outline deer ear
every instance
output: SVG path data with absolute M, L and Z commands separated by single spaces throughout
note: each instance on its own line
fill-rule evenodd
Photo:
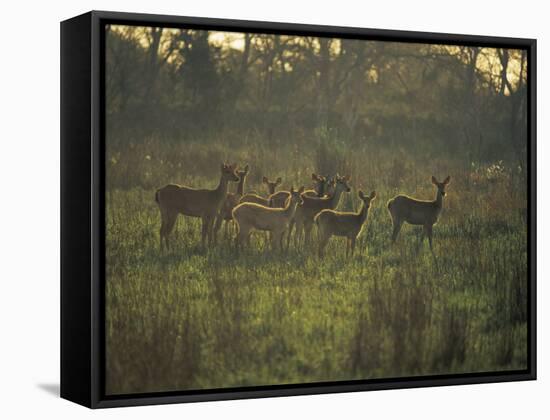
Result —
M 226 168 L 226 164 L 225 163 L 221 163 L 221 168 L 222 170 Z
M 362 190 L 359 190 L 358 193 L 359 198 L 364 199 L 364 194 Z
M 438 183 L 437 178 L 436 180 L 435 176 L 432 175 L 431 180 L 431 182 L 435 185 L 439 184 Z
M 282 182 L 282 178 L 280 177 L 279 176 L 276 180 L 276 183 L 279 184 Z
M 264 183 L 268 183 L 268 181 L 267 177 L 263 176 L 262 181 Z
M 294 189 L 293 186 L 291 186 L 290 191 L 291 194 L 294 193 Z
M 312 173 L 311 176 L 312 180 L 318 180 L 318 176 L 314 173 Z
M 446 185 L 450 183 L 451 177 L 449 176 L 447 176 L 443 182 L 443 184 L 445 184 Z
M 375 198 L 377 194 L 376 191 L 372 191 L 370 195 L 370 198 L 371 200 Z

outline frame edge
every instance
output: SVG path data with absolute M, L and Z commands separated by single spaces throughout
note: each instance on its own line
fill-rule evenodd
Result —
M 61 82 L 60 132 L 61 194 L 61 348 L 60 375 L 60 397 L 91 408 L 91 396 L 91 314 L 92 304 L 90 292 L 90 277 L 92 273 L 90 250 L 91 240 L 90 208 L 91 204 L 90 161 L 90 136 L 91 124 L 90 101 L 90 88 L 92 77 L 90 70 L 91 60 L 90 48 L 91 12 L 61 22 L 61 60 L 60 64 Z

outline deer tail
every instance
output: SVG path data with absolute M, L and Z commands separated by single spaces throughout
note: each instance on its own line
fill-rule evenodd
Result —
M 391 199 L 387 202 L 387 206 L 388 210 L 391 210 L 391 208 L 393 204 L 394 200 L 392 199 Z
M 156 190 L 155 195 L 155 201 L 158 205 L 159 203 L 159 194 L 160 190 Z

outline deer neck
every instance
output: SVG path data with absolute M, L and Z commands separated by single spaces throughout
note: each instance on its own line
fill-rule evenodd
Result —
M 342 196 L 343 190 L 338 188 L 337 188 L 334 193 L 332 197 L 329 199 L 331 200 L 330 205 L 331 209 L 335 209 L 338 205 L 340 200 L 341 194 Z
M 227 195 L 228 183 L 228 179 L 224 178 L 222 174 L 219 183 L 215 191 L 221 196 L 225 197 L 226 193 Z
M 366 205 L 364 201 L 362 204 L 362 206 L 358 214 L 361 224 L 363 224 L 365 221 L 368 215 L 368 211 L 369 209 Z
M 242 175 L 240 179 L 237 188 L 237 195 L 241 196 L 242 197 L 244 192 L 244 188 L 245 178 L 247 176 Z
M 442 208 L 443 198 L 443 196 L 439 190 L 439 188 L 436 193 L 436 197 L 434 201 L 436 207 L 440 209 Z
M 325 186 L 324 184 L 320 184 L 316 190 L 317 190 L 317 194 L 319 197 L 323 197 L 325 193 Z
M 284 209 L 284 213 L 287 218 L 290 219 L 294 216 L 298 203 L 297 201 L 289 200 L 288 204 L 287 205 Z

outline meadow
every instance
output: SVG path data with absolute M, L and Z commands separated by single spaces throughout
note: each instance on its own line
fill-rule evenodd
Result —
M 151 138 L 118 148 L 115 139 L 108 143 L 106 193 L 106 394 L 200 389 L 445 374 L 515 370 L 527 368 L 527 206 L 525 169 L 510 161 L 475 163 L 464 154 L 420 150 L 416 153 L 393 147 L 375 147 L 370 143 L 344 144 L 328 137 L 305 148 L 291 142 L 269 144 L 250 138 L 214 142 Z M 155 190 L 170 182 L 202 188 L 215 188 L 219 177 L 219 165 L 223 160 L 251 166 L 245 189 L 267 194 L 260 177 L 283 177 L 282 189 L 311 184 L 311 172 L 350 174 L 352 191 L 342 197 L 339 209 L 358 210 L 357 190 L 378 191 L 353 258 L 345 258 L 345 239 L 332 238 L 323 259 L 318 259 L 315 242 L 283 252 L 272 251 L 264 233 L 254 234 L 251 248 L 236 254 L 233 235 L 227 239 L 220 230 L 216 247 L 200 247 L 200 219 L 179 216 L 171 250 L 159 251 L 160 213 L 154 199 Z M 391 221 L 385 203 L 399 192 L 423 199 L 434 199 L 435 191 L 430 176 L 452 176 L 434 234 L 434 255 L 426 242 L 419 243 L 420 229 L 405 224 L 395 245 L 391 245 Z

